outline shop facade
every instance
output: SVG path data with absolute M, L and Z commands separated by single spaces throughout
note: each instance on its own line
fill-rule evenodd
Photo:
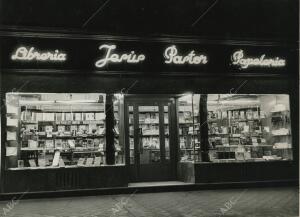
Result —
M 198 184 L 209 183 L 292 181 L 298 180 L 299 108 L 299 95 L 298 54 L 296 45 L 273 42 L 225 41 L 203 40 L 192 38 L 148 38 L 30 32 L 2 33 L 1 40 L 1 187 L 1 193 L 89 189 L 127 187 L 129 183 L 161 181 L 179 181 Z

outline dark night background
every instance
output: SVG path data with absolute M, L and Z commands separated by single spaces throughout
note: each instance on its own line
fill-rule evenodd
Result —
M 188 36 L 223 40 L 234 39 L 290 42 L 294 42 L 298 41 L 299 22 L 298 15 L 298 0 L 188 0 L 155 0 L 151 1 L 147 0 L 55 0 L 1 0 L 1 13 L 0 11 L 1 24 L 0 29 L 22 28 L 27 29 L 34 27 L 56 31 L 72 31 L 86 33 L 146 36 L 163 36 L 167 35 Z

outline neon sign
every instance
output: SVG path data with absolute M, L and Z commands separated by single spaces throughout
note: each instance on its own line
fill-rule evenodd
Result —
M 31 61 L 35 61 L 33 60 L 45 62 L 47 61 L 52 62 L 61 62 L 66 61 L 66 54 L 56 49 L 57 50 L 51 51 L 46 51 L 44 52 L 38 51 L 33 47 L 28 48 L 24 47 L 19 47 L 14 53 L 11 57 L 12 60 Z
M 174 45 L 165 49 L 164 53 L 165 63 L 168 64 L 191 64 L 206 64 L 208 61 L 208 59 L 206 55 L 200 54 L 196 55 L 195 51 L 193 49 L 188 55 L 184 56 L 178 55 L 178 51 L 175 45 Z
M 254 58 L 252 57 L 244 57 L 244 52 L 243 50 L 239 50 L 235 52 L 234 52 L 231 58 L 232 62 L 233 65 L 237 65 L 244 69 L 245 69 L 252 66 L 267 67 L 282 67 L 286 65 L 286 63 L 285 59 L 282 59 L 278 57 L 272 58 L 266 58 L 266 56 L 267 55 L 263 54 L 259 57 Z
M 104 44 L 99 47 L 99 50 L 105 50 L 106 52 L 105 57 L 96 61 L 95 66 L 99 68 L 103 67 L 104 66 L 110 62 L 114 63 L 118 63 L 125 62 L 132 64 L 137 63 L 144 61 L 146 57 L 145 56 L 144 54 L 136 54 L 135 51 L 130 51 L 132 52 L 120 54 L 112 53 L 116 48 L 116 45 L 110 45 Z

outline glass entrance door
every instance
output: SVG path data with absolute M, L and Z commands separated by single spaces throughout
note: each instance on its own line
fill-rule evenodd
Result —
M 174 157 L 170 157 L 175 153 L 170 145 L 174 135 L 170 131 L 170 125 L 172 122 L 172 110 L 175 104 L 171 101 L 165 100 L 156 101 L 148 99 L 149 100 L 136 101 L 132 101 L 127 104 L 128 122 L 128 132 L 129 154 L 129 165 L 131 181 L 162 181 L 174 179 Z

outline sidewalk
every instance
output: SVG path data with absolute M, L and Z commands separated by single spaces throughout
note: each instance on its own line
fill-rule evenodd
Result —
M 217 190 L 209 190 L 182 192 L 152 193 L 142 194 L 136 192 L 130 195 L 106 195 L 83 197 L 40 199 L 35 199 L 8 201 L 0 201 L 0 216 L 29 217 L 111 217 L 125 216 L 132 217 L 205 217 L 221 216 L 234 217 L 240 216 L 247 217 L 265 217 L 269 216 L 292 217 L 298 216 L 299 208 L 299 196 L 298 198 L 299 189 L 295 187 L 283 187 L 279 188 L 259 188 L 239 189 Z

